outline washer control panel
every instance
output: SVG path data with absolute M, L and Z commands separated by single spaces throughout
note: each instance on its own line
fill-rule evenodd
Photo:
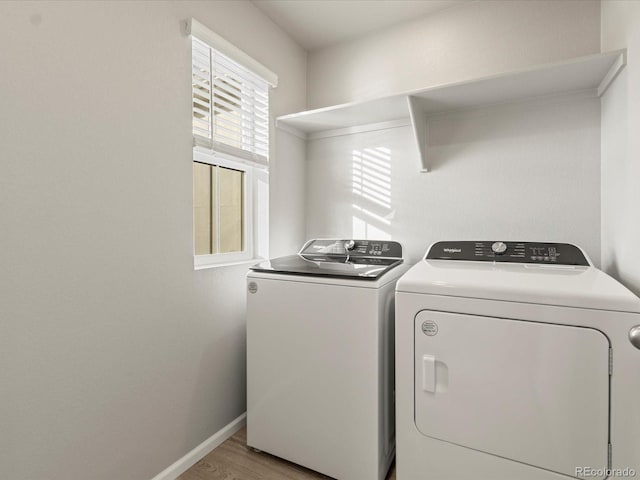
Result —
M 367 240 L 345 239 L 316 239 L 308 242 L 300 252 L 303 255 L 343 255 L 348 254 L 351 258 L 364 257 L 373 257 L 402 258 L 402 247 L 398 242 L 390 241 Z
M 485 261 L 511 263 L 527 263 L 536 264 L 559 265 L 590 266 L 590 264 L 580 249 L 576 245 L 561 243 L 528 242 L 482 241 L 444 241 L 435 243 L 428 251 L 425 259 L 459 260 L 474 261 Z

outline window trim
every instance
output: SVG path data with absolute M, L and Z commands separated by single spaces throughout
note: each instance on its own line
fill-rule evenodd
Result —
M 202 255 L 195 255 L 195 235 L 193 247 L 194 267 L 198 269 L 204 267 L 238 263 L 253 260 L 255 248 L 254 241 L 254 204 L 253 200 L 254 180 L 254 167 L 247 162 L 243 162 L 231 156 L 218 152 L 207 151 L 196 147 L 193 151 L 193 158 L 192 163 L 196 162 L 228 168 L 244 172 L 243 178 L 244 182 L 243 187 L 243 250 L 239 252 L 221 253 Z M 195 215 L 192 230 L 195 231 Z
M 234 61 L 263 79 L 275 89 L 278 85 L 278 76 L 265 66 L 243 51 L 193 18 L 186 20 L 186 28 L 187 34 L 198 38 Z

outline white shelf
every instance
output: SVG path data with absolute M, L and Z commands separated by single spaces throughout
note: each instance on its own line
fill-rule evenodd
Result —
M 562 62 L 456 83 L 440 85 L 424 89 L 362 102 L 345 104 L 277 117 L 277 127 L 293 128 L 311 138 L 320 136 L 326 132 L 411 118 L 420 155 L 422 172 L 428 170 L 426 122 L 429 115 L 495 104 L 512 102 L 527 99 L 590 90 L 600 97 L 626 63 L 626 49 L 581 57 Z

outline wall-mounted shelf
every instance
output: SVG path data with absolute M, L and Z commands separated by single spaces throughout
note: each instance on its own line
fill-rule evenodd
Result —
M 434 86 L 424 89 L 362 102 L 344 104 L 277 117 L 277 127 L 293 128 L 311 138 L 321 136 L 325 132 L 410 118 L 420 154 L 422 171 L 428 171 L 427 138 L 427 116 L 435 114 L 527 99 L 587 90 L 593 90 L 598 96 L 602 95 L 626 63 L 626 49 L 581 57 L 562 62 L 461 82 Z

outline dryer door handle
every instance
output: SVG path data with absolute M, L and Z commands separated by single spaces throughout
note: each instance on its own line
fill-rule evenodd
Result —
M 436 392 L 436 360 L 434 356 L 430 355 L 423 355 L 422 360 L 422 385 L 423 391 L 434 393 Z

